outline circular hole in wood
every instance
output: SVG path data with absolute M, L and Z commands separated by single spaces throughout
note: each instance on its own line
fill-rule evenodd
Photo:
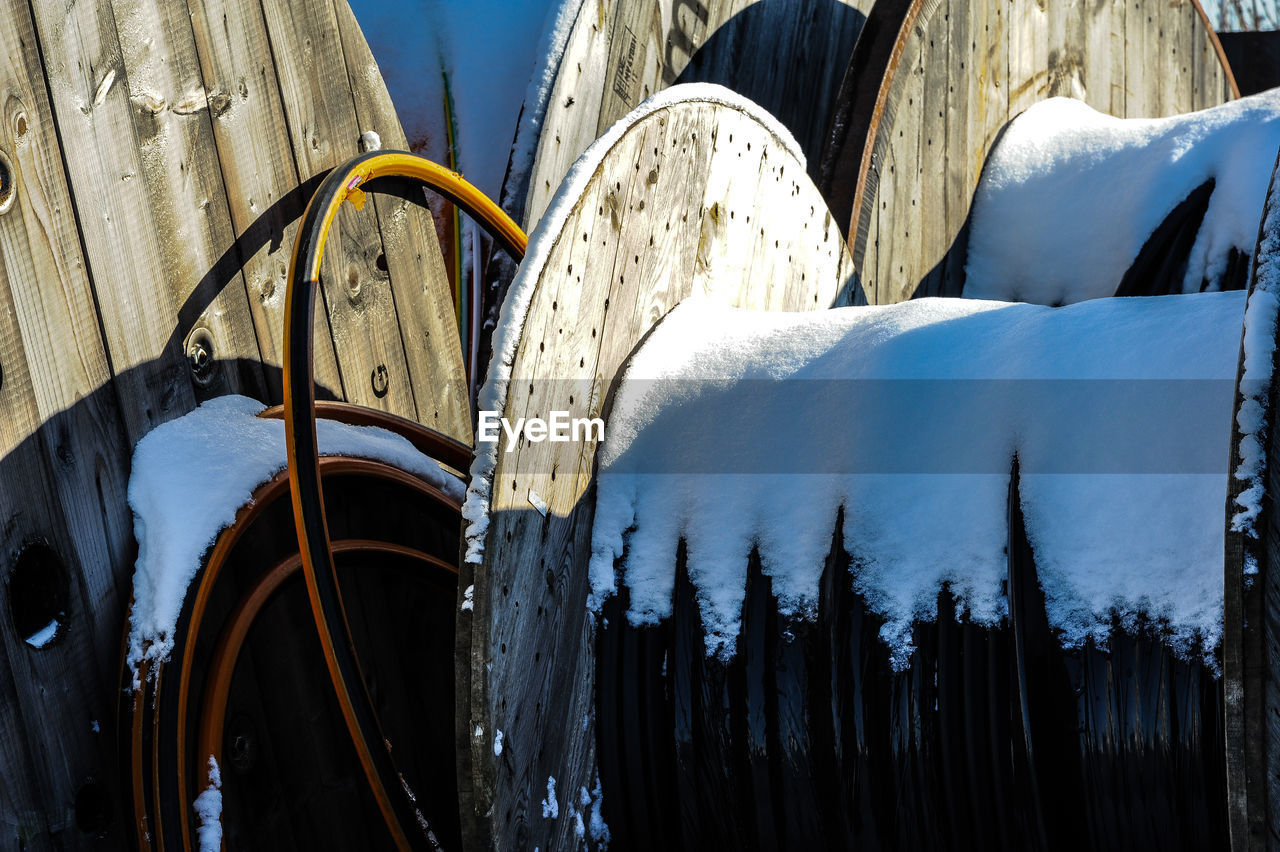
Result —
M 112 817 L 109 797 L 103 785 L 95 779 L 90 778 L 77 790 L 74 806 L 75 821 L 78 830 L 84 834 L 96 836 L 104 835 L 111 824 Z
M 7 212 L 11 209 L 16 195 L 15 173 L 7 153 L 0 151 L 0 214 Z
M 199 385 L 206 386 L 213 378 L 215 352 L 212 335 L 207 328 L 197 327 L 188 335 L 185 345 L 185 350 L 193 380 Z
M 70 593 L 69 575 L 63 561 L 46 542 L 32 542 L 21 551 L 6 581 L 10 614 L 15 631 L 29 645 L 35 648 L 44 648 L 64 632 Z

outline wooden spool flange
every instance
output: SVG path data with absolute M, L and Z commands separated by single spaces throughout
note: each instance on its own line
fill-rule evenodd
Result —
M 722 88 L 674 88 L 613 129 L 582 157 L 535 234 L 506 306 L 489 378 L 479 405 L 511 419 L 565 411 L 572 417 L 597 417 L 607 409 L 610 388 L 635 347 L 667 312 L 693 293 L 748 309 L 815 310 L 855 297 L 843 290 L 850 262 L 836 226 L 797 156 L 796 144 L 776 122 Z M 473 524 L 458 584 L 473 587 L 473 608 L 459 613 L 459 665 L 459 735 L 468 737 L 472 788 L 460 782 L 465 836 L 478 849 L 566 849 L 578 844 L 572 811 L 586 815 L 580 792 L 594 790 L 597 779 L 593 714 L 595 625 L 587 607 L 595 442 L 526 443 L 507 453 L 483 444 L 474 468 L 467 518 L 487 509 L 487 529 Z M 551 776 L 562 792 L 558 820 L 544 819 L 539 805 Z
M 1197 0 L 1168 3 L 1046 3 L 1035 0 L 880 0 L 873 8 L 852 57 L 838 100 L 819 182 L 850 243 L 858 277 L 871 304 L 898 302 L 916 295 L 959 295 L 962 288 L 970 204 L 986 157 L 1006 124 L 1034 102 L 1060 95 L 1081 98 L 1096 109 L 1118 117 L 1151 117 L 1196 111 L 1239 96 L 1219 44 Z
M 535 158 L 525 184 L 507 186 L 503 196 L 522 211 L 526 230 L 535 226 L 572 164 L 598 136 L 647 97 L 676 83 L 707 82 L 726 86 L 760 104 L 792 132 L 811 164 L 817 164 L 842 72 L 872 5 L 870 0 L 806 0 L 802 3 L 714 0 L 584 0 L 570 31 L 540 128 Z

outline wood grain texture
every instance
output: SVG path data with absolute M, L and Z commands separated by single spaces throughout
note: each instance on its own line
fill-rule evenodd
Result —
M 525 198 L 523 224 L 531 231 L 571 165 L 596 137 L 652 94 L 677 82 L 714 82 L 729 87 L 767 108 L 796 136 L 811 163 L 816 163 L 824 142 L 840 77 L 871 4 L 864 0 L 585 0 L 570 34 L 548 106 L 526 194 L 521 188 L 508 189 L 508 196 Z
M 883 0 L 873 8 L 866 27 L 869 36 L 856 46 L 835 111 L 837 118 L 822 159 L 821 187 L 836 217 L 846 225 L 859 279 L 868 297 L 882 304 L 920 295 L 958 295 L 963 285 L 964 251 L 970 205 L 985 160 L 1001 129 L 1028 106 L 1052 96 L 1081 98 L 1096 109 L 1123 117 L 1159 116 L 1188 112 L 1224 102 L 1235 95 L 1230 73 L 1220 59 L 1220 48 L 1194 0 L 1147 4 L 1128 0 L 994 0 L 970 4 L 953 0 Z
M 466 378 L 461 359 L 461 347 L 446 270 L 432 213 L 424 206 L 380 194 L 374 197 L 374 210 L 381 232 L 391 292 L 419 422 L 468 444 L 473 441 Z M 408 150 L 409 145 L 375 61 L 346 0 L 334 0 L 359 127 L 378 133 L 385 150 Z
M 188 283 L 166 254 L 165 240 L 181 244 L 187 211 L 160 210 L 167 196 L 169 134 L 139 136 L 126 70 L 113 9 L 109 4 L 77 4 L 68 11 L 43 3 L 33 7 L 57 124 L 88 264 L 94 283 L 130 439 L 134 441 L 160 423 L 189 409 L 196 401 L 192 383 L 180 366 L 184 360 L 180 340 L 172 338 L 175 294 Z M 162 107 L 186 94 L 157 88 L 172 81 L 169 74 L 160 74 L 147 109 Z M 158 30 L 158 20 L 138 25 Z M 143 141 L 149 148 L 144 170 Z M 189 236 L 198 243 L 201 235 Z
M 227 202 L 237 241 L 231 263 L 241 269 L 263 365 L 281 369 L 286 277 L 298 220 L 308 199 L 297 189 L 300 184 L 262 6 L 257 0 L 189 0 L 191 20 L 207 94 L 217 156 L 227 193 Z M 317 383 L 340 395 L 342 387 L 326 313 L 317 317 L 315 371 Z M 277 378 L 269 383 L 269 400 L 279 403 L 282 391 Z
M 322 292 L 336 350 L 345 399 L 416 420 L 417 408 L 402 340 L 381 237 L 373 210 L 357 211 L 348 206 L 340 212 L 328 236 L 321 276 Z M 333 0 L 264 0 L 263 5 L 299 178 L 304 182 L 337 166 L 358 152 L 358 141 L 364 129 L 357 118 Z
M 0 844 L 37 849 L 78 842 L 72 812 L 78 791 L 93 777 L 110 782 L 111 742 L 91 729 L 91 720 L 110 721 L 114 704 L 111 687 L 124 594 L 116 567 L 124 564 L 131 550 L 131 521 L 124 501 L 128 448 L 113 395 L 96 391 L 109 379 L 108 361 L 97 318 L 32 19 L 25 4 L 0 7 L 0 147 L 13 200 L 0 219 L 0 571 L 3 575 L 0 638 L 3 720 L 0 724 L 0 760 L 6 779 L 0 799 Z M 60 635 L 42 649 L 29 646 L 15 630 L 15 619 L 42 610 L 14 584 L 14 572 L 29 546 L 45 542 L 58 554 L 69 590 Z
M 534 236 L 550 246 L 535 285 L 514 359 L 504 416 L 512 418 L 563 410 L 575 417 L 597 417 L 605 410 L 611 385 L 639 341 L 675 305 L 694 292 L 746 308 L 804 311 L 832 305 L 849 276 L 848 256 L 837 229 L 800 162 L 753 117 L 728 107 L 691 99 L 654 112 L 630 127 L 605 154 L 560 228 Z M 586 610 L 595 444 L 531 442 L 500 456 L 492 481 L 491 517 L 483 563 L 473 568 L 474 614 L 471 623 L 470 696 L 460 696 L 460 727 L 471 737 L 472 789 L 463 810 L 473 821 L 471 842 L 496 849 L 575 848 L 571 808 L 581 810 L 579 791 L 596 787 L 594 716 L 594 625 Z M 544 820 L 539 807 L 550 775 L 562 790 L 560 820 Z M 533 506 L 545 500 L 545 516 Z M 500 755 L 493 745 L 501 731 Z
M 295 139 L 321 140 L 332 165 L 358 152 L 359 123 L 365 116 L 385 138 L 403 147 L 403 136 L 358 30 L 333 23 L 351 18 L 345 0 L 327 0 L 306 50 L 287 50 L 267 25 L 270 0 L 106 0 L 80 4 L 0 3 L 0 157 L 14 201 L 0 212 L 0 623 L 0 847 L 34 849 L 120 847 L 126 826 L 111 744 L 124 613 L 136 549 L 126 495 L 132 445 L 153 427 L 189 411 L 199 399 L 233 391 L 278 400 L 284 276 L 295 225 L 314 187 L 305 179 L 326 169 L 314 155 L 299 169 Z M 385 405 L 415 417 L 415 398 L 431 399 L 428 425 L 470 439 L 456 333 L 448 325 L 447 295 L 434 235 L 398 212 L 394 200 L 381 218 L 371 208 L 334 249 L 334 262 L 376 271 L 383 244 L 395 245 L 395 306 L 385 278 L 364 288 L 380 329 L 367 331 L 346 293 L 342 302 L 347 368 L 363 375 L 349 398 L 375 402 L 366 355 L 393 366 Z M 48 546 L 66 577 L 58 637 L 39 649 L 24 642 L 13 617 L 29 608 L 13 573 L 34 546 Z M 294 82 L 288 96 L 309 98 L 321 87 L 330 97 L 324 127 L 309 135 L 294 125 L 311 105 L 287 104 L 283 80 Z M 322 319 L 319 378 L 335 395 L 345 394 L 326 320 Z M 213 353 L 212 370 L 196 376 L 185 349 L 198 336 Z M 102 820 L 76 803 L 81 790 L 100 798 Z

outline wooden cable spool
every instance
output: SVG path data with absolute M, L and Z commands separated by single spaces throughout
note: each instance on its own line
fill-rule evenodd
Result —
M 811 165 L 818 163 L 843 68 L 855 44 L 872 4 L 866 0 L 804 0 L 798 3 L 715 0 L 661 0 L 655 3 L 632 0 L 588 0 L 582 3 L 568 37 L 542 121 L 536 156 L 523 185 L 506 187 L 503 195 L 522 210 L 525 227 L 533 229 L 573 163 L 603 131 L 648 97 L 676 83 L 705 82 L 726 86 L 763 106 L 794 134 Z
M 601 805 L 617 848 L 955 848 L 1267 848 L 1272 763 L 1270 657 L 1271 632 L 1265 567 L 1245 594 L 1243 540 L 1227 538 L 1226 681 L 1202 661 L 1180 657 L 1165 643 L 1158 624 L 1116 625 L 1110 646 L 1063 650 L 1052 632 L 1020 509 L 1018 468 L 1011 471 L 1008 552 L 1009 621 L 997 628 L 978 627 L 958 615 L 950 590 L 939 590 L 938 622 L 915 626 L 916 657 L 907 672 L 891 673 L 878 636 L 880 624 L 854 590 L 840 533 L 831 545 L 816 623 L 784 619 L 757 560 L 750 565 L 738 657 L 728 666 L 707 658 L 694 592 L 679 552 L 673 617 L 665 624 L 637 629 L 626 621 L 626 590 L 596 619 L 584 610 L 593 510 L 594 446 L 528 443 L 496 456 L 488 482 L 489 524 L 473 580 L 471 703 L 478 843 L 497 848 L 573 845 L 573 819 L 540 820 L 537 805 L 553 779 L 574 819 Z M 629 355 L 670 306 L 684 297 L 679 262 L 646 272 L 662 258 L 686 258 L 712 295 L 733 302 L 792 298 L 718 290 L 718 282 L 795 281 L 762 274 L 769 247 L 720 277 L 712 257 L 741 257 L 709 251 L 705 233 L 729 207 L 710 194 L 717 163 L 738 153 L 725 145 L 732 122 L 734 145 L 744 138 L 741 118 L 721 115 L 707 190 L 679 178 L 701 223 L 622 176 L 646 173 L 650 156 L 670 146 L 698 163 L 693 137 L 707 134 L 665 107 L 603 141 L 560 197 L 562 219 L 539 233 L 514 291 L 526 308 L 505 361 L 511 380 L 496 384 L 503 415 L 512 420 L 556 410 L 607 418 L 611 390 Z M 663 236 L 672 216 L 700 233 L 699 244 L 638 252 L 626 250 L 628 239 L 647 246 L 650 209 Z M 1260 566 L 1270 565 L 1274 518 L 1268 499 L 1250 553 Z M 1260 269 L 1277 241 L 1274 190 L 1253 268 Z M 1276 391 L 1271 382 L 1268 441 L 1274 450 Z M 769 201 L 751 207 L 757 228 Z
M 509 383 L 491 378 L 480 402 L 511 420 L 565 410 L 572 417 L 600 417 L 616 377 L 634 347 L 667 311 L 694 294 L 753 309 L 817 311 L 847 297 L 848 257 L 837 229 L 798 158 L 795 143 L 770 119 L 722 89 L 717 97 L 700 88 L 668 91 L 669 99 L 615 128 L 590 149 L 555 200 L 560 217 L 551 224 L 544 218 L 512 290 L 512 312 L 504 318 L 512 336 L 494 359 L 510 371 Z M 464 785 L 463 811 L 475 821 L 463 837 L 477 849 L 570 849 L 580 842 L 567 809 L 586 809 L 579 796 L 594 789 L 601 772 L 592 711 L 596 686 L 596 627 L 586 608 L 595 444 L 588 442 L 524 443 L 508 452 L 493 450 L 491 474 L 473 480 L 471 491 L 488 500 L 488 528 L 483 537 L 483 562 L 462 564 L 459 585 L 474 584 L 474 611 L 459 613 L 459 643 L 469 654 L 469 684 L 459 683 L 459 719 L 470 719 L 471 801 Z M 537 805 L 551 776 L 565 793 L 560 820 L 543 819 Z
M 1276 590 L 1277 389 L 1274 352 L 1259 364 L 1258 346 L 1280 344 L 1275 300 L 1280 288 L 1280 187 L 1273 175 L 1257 243 L 1233 416 L 1224 562 L 1225 607 L 1220 669 L 1201 658 L 1177 654 L 1162 636 L 1158 620 L 1114 621 L 1109 642 L 1064 650 L 1051 628 L 1022 513 L 1017 462 L 1012 467 L 1008 508 L 1008 621 L 996 628 L 979 627 L 957 612 L 957 599 L 946 586 L 938 592 L 936 621 L 914 625 L 911 667 L 896 674 L 887 666 L 878 618 L 856 590 L 840 517 L 824 570 L 816 620 L 784 617 L 757 556 L 750 559 L 737 653 L 729 664 L 706 656 L 700 610 L 682 544 L 674 556 L 675 591 L 671 618 L 657 625 L 631 625 L 626 587 L 603 609 L 595 662 L 597 756 L 614 847 L 700 849 L 719 844 L 748 849 L 827 848 L 1048 849 L 1114 848 L 1273 849 L 1279 764 Z M 1265 461 L 1251 476 L 1240 462 L 1251 454 L 1244 432 L 1262 402 Z M 1256 537 L 1236 523 L 1247 490 L 1257 487 Z
M 283 289 L 300 213 L 324 174 L 359 152 L 361 133 L 374 130 L 389 148 L 406 147 L 401 126 L 347 0 L 254 0 L 229 4 L 182 0 L 131 3 L 108 1 L 70 5 L 0 3 L 0 390 L 4 437 L 0 437 L 0 610 L 12 615 L 0 635 L 0 761 L 6 780 L 0 793 L 0 845 L 44 850 L 126 842 L 128 797 L 114 786 L 116 760 L 109 729 L 119 699 L 114 671 L 136 551 L 126 494 L 132 448 L 146 433 L 212 397 L 239 392 L 273 405 L 282 402 Z M 466 382 L 430 213 L 401 199 L 378 197 L 376 215 L 342 219 L 326 262 L 324 307 L 315 357 L 322 394 L 413 419 L 466 443 L 472 439 Z M 29 566 L 57 579 L 47 604 L 38 584 L 23 584 Z M 38 648 L 24 640 L 57 619 L 56 636 Z
M 871 304 L 892 303 L 919 295 L 959 295 L 963 286 L 968 213 L 984 162 L 1006 124 L 1034 102 L 1060 94 L 1081 98 L 1097 110 L 1119 117 L 1154 117 L 1205 109 L 1239 95 L 1219 44 L 1197 0 L 1168 3 L 1042 3 L 1020 0 L 967 3 L 944 0 L 881 0 L 873 8 L 846 71 L 821 169 L 820 186 L 850 243 L 858 278 Z
M 377 425 L 401 433 L 423 452 L 460 471 L 465 466 L 469 447 L 411 422 L 368 409 L 315 401 L 312 322 L 326 240 L 346 200 L 359 210 L 365 206 L 367 192 L 437 190 L 482 221 L 515 256 L 523 253 L 524 235 L 500 210 L 454 173 L 407 153 L 389 152 L 359 156 L 329 175 L 308 206 L 290 264 L 284 378 L 286 405 L 263 414 L 285 419 L 288 472 L 259 489 L 254 501 L 219 538 L 185 603 L 175 644 L 181 658 L 140 673 L 146 688 L 134 695 L 128 739 L 138 843 L 147 848 L 190 848 L 194 834 L 189 812 L 194 791 L 212 786 L 212 773 L 204 758 L 221 756 L 228 695 L 243 644 L 255 618 L 290 577 L 303 574 L 328 680 L 355 751 L 347 765 L 363 774 L 373 814 L 379 815 L 394 846 L 459 847 L 452 690 L 427 702 L 433 709 L 422 733 L 406 727 L 405 707 L 422 706 L 424 698 L 410 693 L 399 705 L 389 699 L 385 683 L 375 701 L 367 674 L 387 665 L 366 652 L 363 665 L 357 658 L 352 618 L 341 593 L 335 554 L 345 561 L 377 558 L 403 562 L 437 576 L 438 592 L 430 604 L 438 618 L 432 642 L 418 652 L 452 680 L 453 617 L 457 609 L 456 563 L 459 505 L 437 489 L 387 465 L 348 459 L 319 459 L 316 438 L 316 413 L 357 425 Z M 277 538 L 276 547 L 251 549 L 245 569 L 224 570 L 243 537 Z M 322 480 L 342 474 L 370 481 L 357 500 L 352 485 L 323 497 Z M 236 605 L 216 583 L 233 572 L 247 590 Z M 331 542 L 329 514 L 347 498 L 340 538 Z M 206 611 L 217 595 L 223 596 L 222 620 L 204 628 Z M 386 510 L 386 500 L 397 505 L 389 524 L 364 517 Z M 390 759 L 393 741 L 412 758 L 404 768 Z M 282 511 L 285 482 L 292 493 L 292 525 Z M 413 652 L 383 644 L 381 653 L 394 661 Z M 211 660 L 202 656 L 201 636 L 217 643 Z M 322 822 L 315 826 L 317 843 L 330 843 Z M 192 687 L 193 679 L 208 669 L 203 691 Z M 401 723 L 393 733 L 381 724 L 389 715 Z M 416 505 L 428 523 L 405 512 Z M 363 636 L 379 631 L 366 621 Z M 378 488 L 388 489 L 388 496 L 376 498 Z
M 317 789 L 306 774 L 322 772 L 360 779 L 360 762 L 345 748 L 346 736 L 331 698 L 318 647 L 308 642 L 309 616 L 299 574 L 300 559 L 290 522 L 287 474 L 281 473 L 255 492 L 255 500 L 219 538 L 185 602 L 175 635 L 175 654 L 170 661 L 140 671 L 143 688 L 132 694 L 126 683 L 127 726 L 121 726 L 121 752 L 130 767 L 136 841 L 143 850 L 195 848 L 191 801 L 209 785 L 207 759 L 213 755 L 223 772 L 224 830 L 229 848 L 273 848 L 275 844 L 324 845 L 348 832 L 348 841 L 391 845 L 376 803 L 360 783 Z M 452 711 L 448 685 L 409 682 L 399 689 L 382 680 L 396 667 L 390 660 L 448 658 L 452 649 L 458 504 L 431 486 L 384 464 L 334 457 L 322 462 L 330 494 L 330 512 L 347 572 L 343 584 L 359 613 L 365 659 L 386 689 L 379 708 L 383 718 L 396 711 L 393 703 L 442 708 L 414 725 L 399 724 L 387 733 L 400 748 L 406 773 L 422 791 L 452 791 L 452 771 L 433 779 L 431 759 L 453 751 Z M 387 588 L 427 605 L 421 617 L 439 622 L 426 641 L 400 648 L 387 620 L 370 620 L 371 608 L 399 611 Z M 446 794 L 424 805 L 447 839 L 456 839 L 456 820 Z M 400 561 L 410 570 L 399 583 L 353 581 L 351 571 L 385 575 L 387 563 Z M 303 728 L 291 732 L 289 719 L 271 713 L 292 701 L 310 705 Z M 275 671 L 281 680 L 264 689 L 252 680 L 255 667 Z M 322 819 L 324 796 L 342 819 Z M 227 717 L 239 715 L 248 721 L 226 733 Z M 276 623 L 254 621 L 265 605 Z M 279 666 L 290 659 L 299 671 L 289 676 Z M 275 816 L 265 809 L 259 799 L 277 802 Z M 307 804 L 306 794 L 316 795 L 323 802 Z M 289 683 L 289 695 L 274 693 Z M 228 758 L 222 744 L 232 742 Z

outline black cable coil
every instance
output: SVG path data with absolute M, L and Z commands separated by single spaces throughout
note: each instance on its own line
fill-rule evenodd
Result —
M 878 632 L 883 622 L 854 590 L 839 521 L 822 580 L 818 618 L 811 623 L 782 617 L 757 557 L 752 555 L 737 653 L 728 664 L 705 655 L 703 629 L 680 543 L 672 617 L 656 627 L 628 625 L 626 589 L 606 604 L 597 641 L 597 735 L 605 811 L 615 849 L 741 849 L 1060 850 L 1223 849 L 1228 848 L 1222 681 L 1203 662 L 1178 658 L 1151 622 L 1127 632 L 1117 623 L 1107 646 L 1064 650 L 1050 628 L 1022 518 L 1015 467 L 1009 503 L 1008 619 L 994 629 L 966 622 L 947 588 L 939 594 L 937 621 L 915 625 L 909 669 L 894 673 Z

